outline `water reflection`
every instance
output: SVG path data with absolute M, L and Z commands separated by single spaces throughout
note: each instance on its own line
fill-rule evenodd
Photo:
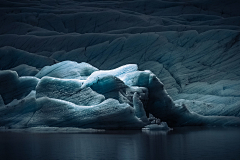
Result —
M 65 159 L 98 160 L 134 160 L 169 159 L 239 159 L 240 155 L 240 128 L 205 128 L 193 127 L 191 128 L 177 128 L 172 131 L 167 132 L 157 131 L 110 131 L 102 133 L 80 134 L 40 133 L 28 133 L 0 132 L 0 159 Z

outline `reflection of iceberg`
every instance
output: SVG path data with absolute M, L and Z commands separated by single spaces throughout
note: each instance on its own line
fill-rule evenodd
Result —
M 132 64 L 123 66 L 116 69 L 105 71 L 100 71 L 96 68 L 86 63 L 78 63 L 69 61 L 65 61 L 51 66 L 44 67 L 35 77 L 18 77 L 16 72 L 8 71 L 0 71 L 0 92 L 2 99 L 0 99 L 0 126 L 13 127 L 19 128 L 28 127 L 48 126 L 55 127 L 71 127 L 92 128 L 115 129 L 139 129 L 149 124 L 146 114 L 150 113 L 166 122 L 171 126 L 208 125 L 240 125 L 240 118 L 236 117 L 204 116 L 189 111 L 185 105 L 175 105 L 173 101 L 167 93 L 161 81 L 150 71 L 138 71 L 137 65 Z M 15 99 L 16 103 L 8 103 Z M 13 94 L 14 97 L 8 96 Z

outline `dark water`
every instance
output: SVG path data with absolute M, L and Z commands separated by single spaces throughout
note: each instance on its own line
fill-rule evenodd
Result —
M 82 133 L 78 134 L 54 133 L 36 133 L 22 132 L 18 133 L 14 132 L 0 132 L 0 159 L 3 160 L 8 159 L 13 160 L 22 159 L 26 160 L 31 159 L 41 159 L 45 160 L 58 159 L 69 159 L 92 160 L 149 160 L 153 159 L 162 160 L 187 160 L 192 159 L 209 160 L 236 160 L 240 159 L 240 128 L 181 128 L 168 132 L 150 131 L 152 132 L 130 131 L 115 131 L 99 133 Z

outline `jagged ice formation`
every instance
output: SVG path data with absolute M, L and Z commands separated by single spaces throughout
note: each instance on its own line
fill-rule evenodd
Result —
M 193 112 L 190 112 L 184 104 L 180 106 L 175 104 L 171 98 L 167 93 L 162 82 L 149 70 L 139 71 L 137 65 L 133 64 L 125 65 L 112 70 L 99 70 L 92 66 L 84 62 L 80 63 L 69 61 L 64 61 L 53 65 L 44 67 L 35 77 L 28 76 L 22 77 L 18 77 L 17 72 L 8 70 L 0 72 L 1 85 L 0 86 L 0 92 L 3 102 L 0 109 L 1 116 L 0 125 L 11 128 L 40 127 L 38 126 L 59 127 L 75 127 L 86 128 L 109 129 L 139 129 L 150 123 L 147 118 L 146 112 L 152 114 L 156 117 L 166 122 L 171 126 L 218 125 L 225 125 L 236 126 L 240 125 L 240 118 L 229 116 L 203 116 Z M 75 72 L 69 72 L 73 67 Z
M 130 118 L 134 123 L 136 128 L 144 126 L 146 118 L 142 110 L 153 113 L 155 117 L 159 117 L 171 126 L 194 125 L 223 125 L 234 124 L 240 115 L 240 46 L 240 14 L 239 10 L 240 2 L 235 0 L 194 0 L 190 1 L 184 0 L 156 0 L 152 1 L 138 0 L 109 1 L 67 0 L 58 0 L 54 1 L 46 0 L 35 1 L 27 0 L 18 1 L 14 0 L 1 0 L 0 5 L 0 68 L 1 72 L 0 97 L 1 115 L 8 114 L 8 118 L 0 119 L 1 124 L 14 127 L 33 126 L 38 124 L 47 125 L 51 118 L 44 120 L 29 121 L 35 114 L 44 117 L 48 110 L 42 104 L 56 105 L 64 107 L 76 105 L 81 106 L 91 106 L 100 105 L 98 109 L 107 104 L 115 104 L 122 107 L 126 103 L 126 113 L 135 107 L 134 114 L 126 117 L 138 117 L 137 121 Z M 126 64 L 138 64 L 131 66 L 122 72 L 111 70 L 125 65 Z M 79 97 L 84 98 L 84 94 L 89 94 L 88 101 L 78 101 Z M 70 81 L 73 86 L 81 89 L 81 93 L 67 85 Z M 205 116 L 216 116 L 222 120 L 216 121 Z M 126 118 L 119 127 L 126 127 Z M 155 89 L 163 87 L 158 83 L 159 79 L 164 85 L 164 89 Z M 152 76 L 151 83 L 143 81 Z M 134 81 L 136 77 L 141 77 L 142 81 Z M 47 111 L 39 113 L 39 107 Z M 227 116 L 224 122 L 219 116 Z M 78 114 L 71 108 L 71 114 Z M 152 72 L 144 72 L 148 69 Z M 87 127 L 86 123 L 81 123 Z M 116 112 L 112 111 L 109 115 Z M 109 128 L 113 127 L 109 124 Z

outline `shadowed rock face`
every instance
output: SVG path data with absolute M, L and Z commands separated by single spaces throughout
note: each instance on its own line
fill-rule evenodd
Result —
M 110 92 L 96 92 L 108 98 L 115 98 L 121 103 L 125 102 L 133 106 L 133 99 L 137 100 L 137 95 L 133 96 L 135 91 L 145 95 L 144 89 L 148 88 L 148 99 L 139 97 L 147 112 L 151 111 L 156 117 L 160 117 L 171 125 L 205 125 L 209 122 L 208 118 L 203 116 L 240 116 L 240 97 L 239 93 L 240 85 L 240 46 L 240 14 L 239 10 L 240 2 L 235 0 L 214 0 L 210 1 L 204 0 L 162 0 L 148 1 L 142 0 L 124 1 L 90 1 L 84 0 L 34 1 L 26 0 L 22 1 L 10 0 L 1 0 L 0 5 L 0 70 L 15 70 L 20 78 L 13 74 L 20 82 L 12 85 L 12 91 L 6 92 L 5 86 L 0 84 L 1 88 L 0 92 L 1 96 L 0 104 L 16 104 L 20 102 L 26 104 L 22 100 L 37 85 L 38 79 L 32 77 L 42 78 L 48 76 L 53 78 L 86 80 L 88 77 L 92 78 L 97 76 L 91 74 L 98 70 L 104 70 L 113 69 L 128 64 L 137 64 L 140 70 L 149 70 L 153 73 L 145 72 L 141 73 L 134 66 L 130 66 L 129 77 L 136 71 L 136 77 L 154 77 L 162 83 L 155 82 L 147 83 L 145 78 L 138 79 L 136 89 L 130 79 L 125 81 L 123 76 L 114 75 L 108 76 L 106 72 L 101 72 L 100 83 L 89 86 L 96 79 L 90 79 L 83 85 L 88 87 L 88 91 L 101 88 L 102 83 L 112 83 L 111 87 L 107 88 Z M 198 123 L 179 119 L 180 111 L 191 117 L 198 117 Z M 79 66 L 86 64 L 81 62 L 86 62 L 90 65 L 84 69 Z M 31 87 L 22 89 L 24 81 Z M 168 108 L 175 108 L 176 112 L 169 112 Z M 160 83 L 164 84 L 164 90 L 155 88 L 162 88 Z M 149 87 L 153 83 L 159 87 Z M 193 111 L 199 115 L 189 114 Z M 73 61 L 69 64 L 66 60 Z M 47 72 L 49 66 L 52 69 Z M 120 79 L 115 81 L 114 77 Z M 70 65 L 57 62 L 64 62 Z M 112 86 L 115 89 L 109 90 Z M 22 76 L 32 76 L 23 78 Z M 156 95 L 166 95 L 158 97 Z M 53 64 L 58 63 L 57 67 Z M 137 106 L 142 106 L 138 103 Z

